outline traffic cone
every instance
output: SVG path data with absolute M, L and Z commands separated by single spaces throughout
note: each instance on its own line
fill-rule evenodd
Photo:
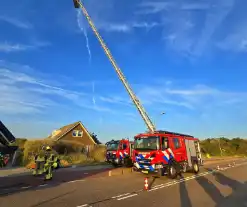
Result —
M 144 178 L 144 190 L 147 191 L 148 189 L 148 185 L 149 187 L 148 182 L 148 178 L 146 178 L 148 177 Z

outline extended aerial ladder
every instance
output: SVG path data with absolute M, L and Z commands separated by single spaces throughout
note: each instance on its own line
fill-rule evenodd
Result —
M 110 51 L 107 47 L 102 38 L 98 32 L 87 11 L 83 4 L 82 4 L 80 0 L 73 0 L 75 9 L 76 8 L 81 8 L 81 9 L 94 33 L 99 41 L 106 54 L 114 68 L 119 78 L 122 82 L 126 89 L 132 100 L 139 112 L 147 127 L 150 132 L 154 132 L 155 130 L 155 126 L 145 111 L 144 107 L 142 105 L 137 97 L 134 93 L 123 74 L 117 64 L 112 55 Z

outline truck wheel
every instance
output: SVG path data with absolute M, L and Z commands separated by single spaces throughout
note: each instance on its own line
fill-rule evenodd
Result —
M 199 172 L 199 166 L 197 162 L 194 162 L 193 165 L 193 172 L 196 174 L 200 173 Z
M 175 179 L 177 176 L 177 172 L 175 167 L 171 165 L 168 167 L 168 177 L 172 179 Z

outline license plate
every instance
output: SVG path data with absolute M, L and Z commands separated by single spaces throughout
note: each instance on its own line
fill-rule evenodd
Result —
M 146 170 L 142 170 L 142 173 L 148 174 L 148 171 Z

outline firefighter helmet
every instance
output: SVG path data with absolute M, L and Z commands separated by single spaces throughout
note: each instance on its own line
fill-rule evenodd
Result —
M 51 151 L 51 147 L 50 146 L 46 146 L 45 149 L 47 151 Z

